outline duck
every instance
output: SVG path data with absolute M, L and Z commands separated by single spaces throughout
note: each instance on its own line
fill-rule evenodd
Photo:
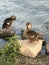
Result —
M 2 29 L 6 29 L 6 30 L 10 31 L 11 26 L 14 20 L 15 21 L 16 20 L 16 16 L 12 15 L 11 17 L 5 19 L 2 26 Z
M 26 31 L 23 31 L 23 37 L 21 38 L 29 39 L 30 42 L 37 41 L 40 39 L 43 39 L 41 34 L 36 32 L 33 30 L 32 29 L 32 23 L 31 22 L 27 22 L 26 25 Z

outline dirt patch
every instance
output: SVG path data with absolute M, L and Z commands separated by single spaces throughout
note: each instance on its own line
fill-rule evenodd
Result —
M 39 54 L 36 58 L 32 58 L 21 55 L 16 59 L 16 65 L 49 65 L 49 55 L 41 55 Z

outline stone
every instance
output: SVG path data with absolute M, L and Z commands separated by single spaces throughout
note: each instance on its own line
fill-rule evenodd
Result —
M 29 43 L 29 40 L 19 40 L 20 46 L 21 46 L 20 51 L 20 53 L 26 56 L 28 56 L 33 58 L 37 56 L 40 51 L 41 51 L 42 47 L 43 40 L 35 41 L 34 41 L 31 43 Z

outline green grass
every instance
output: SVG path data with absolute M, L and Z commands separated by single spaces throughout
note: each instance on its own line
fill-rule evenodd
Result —
M 0 49 L 0 65 L 13 65 L 17 57 L 19 56 L 20 52 L 20 47 L 17 37 L 19 37 L 15 35 L 14 37 L 8 38 L 8 42 L 4 47 L 3 49 Z

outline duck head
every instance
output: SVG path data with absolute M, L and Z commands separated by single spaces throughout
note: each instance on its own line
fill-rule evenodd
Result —
M 16 15 L 15 17 L 14 15 L 10 17 L 12 20 L 16 20 Z
M 32 25 L 31 22 L 27 22 L 26 25 L 27 30 L 31 30 L 32 29 Z

